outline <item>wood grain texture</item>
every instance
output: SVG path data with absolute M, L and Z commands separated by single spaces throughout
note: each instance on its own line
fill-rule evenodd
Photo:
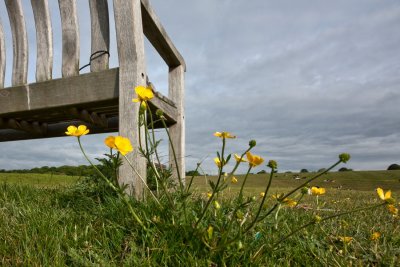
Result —
M 169 69 L 169 98 L 176 104 L 177 110 L 177 117 L 176 124 L 170 126 L 169 130 L 171 137 L 177 160 L 178 168 L 176 168 L 175 160 L 171 146 L 170 145 L 169 152 L 169 161 L 173 171 L 173 177 L 177 177 L 175 178 L 178 179 L 178 171 L 182 180 L 183 184 L 185 183 L 185 137 L 184 96 L 184 75 L 185 71 L 183 66 L 179 66 L 177 67 Z
M 32 130 L 39 126 L 41 133 L 39 134 L 33 134 L 28 131 L 25 131 L 21 129 L 7 129 L 1 130 L 4 128 L 0 125 L 0 142 L 35 139 L 55 137 L 66 136 L 65 132 L 68 126 L 73 125 L 77 126 L 82 124 L 88 126 L 90 130 L 90 134 L 106 133 L 110 132 L 101 127 L 97 127 L 89 124 L 83 121 L 75 120 L 73 121 L 56 123 L 51 125 L 41 124 L 37 126 L 33 123 L 31 124 Z M 108 125 L 114 129 L 118 129 L 118 118 L 108 118 Z M 20 123 L 19 121 L 14 123 Z
M 13 86 L 19 85 L 26 84 L 27 80 L 28 66 L 28 44 L 26 28 L 24 14 L 22 8 L 21 0 L 5 0 L 6 7 L 7 9 L 11 27 L 13 42 L 13 60 L 12 83 Z
M 118 68 L 99 72 L 83 74 L 75 77 L 56 79 L 28 85 L 18 86 L 0 90 L 0 116 L 4 117 L 14 115 L 20 113 L 28 113 L 42 110 L 45 112 L 51 109 L 70 106 L 96 106 L 101 107 L 102 103 L 114 103 L 118 105 L 120 91 L 119 74 Z M 176 106 L 162 94 L 156 92 L 155 98 L 150 101 L 150 105 L 152 105 L 163 110 L 170 123 L 174 123 L 178 115 Z M 133 110 L 136 106 L 131 102 L 131 96 L 129 106 Z M 130 87 L 129 90 L 134 90 Z
M 130 1 L 122 0 L 114 0 L 114 13 L 117 41 L 119 63 L 120 67 L 119 76 L 119 134 L 130 139 L 134 147 L 139 147 L 138 131 L 138 122 L 139 104 L 133 105 L 131 99 L 135 97 L 133 88 L 138 85 L 146 85 L 145 61 L 144 52 L 144 37 L 143 32 L 140 0 L 134 0 Z M 128 185 L 127 192 L 134 195 L 138 199 L 143 199 L 143 186 L 139 177 L 126 162 L 119 168 L 119 183 Z M 128 154 L 128 158 L 135 165 L 133 166 L 142 177 L 146 180 L 146 161 L 139 153 L 137 148 L 133 153 Z M 139 129 L 144 137 L 144 128 Z
M 44 81 L 52 79 L 53 55 L 53 42 L 51 21 L 49 9 L 48 4 L 48 0 L 31 0 L 32 7 L 35 21 L 36 31 L 37 52 L 36 73 L 36 82 Z
M 6 64 L 5 39 L 3 28 L 0 20 L 0 89 L 4 88 L 5 70 Z
M 68 77 L 75 76 L 79 74 L 79 55 L 80 51 L 79 40 L 79 30 L 76 4 L 76 0 L 58 0 L 61 19 L 62 33 L 62 77 Z
M 109 25 L 109 16 L 107 0 L 89 0 L 91 20 L 91 52 L 92 54 L 98 51 L 109 51 L 110 40 Z M 94 72 L 109 69 L 109 58 L 107 54 L 105 54 L 91 61 L 91 71 Z
M 158 18 L 151 6 L 148 0 L 141 0 L 141 6 L 143 22 L 143 31 L 147 38 L 157 51 L 164 60 L 169 67 L 176 67 L 182 65 L 186 70 L 186 65 L 184 59 L 174 45 Z

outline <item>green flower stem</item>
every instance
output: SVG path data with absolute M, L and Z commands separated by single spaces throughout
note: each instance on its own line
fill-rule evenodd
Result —
M 84 150 L 80 141 L 80 137 L 76 138 L 78 139 L 79 146 L 83 154 L 86 159 L 90 164 L 98 173 L 102 178 L 112 189 L 116 191 L 128 207 L 129 210 L 131 214 L 136 220 L 139 224 L 144 230 L 147 230 L 145 226 L 136 213 L 133 209 L 126 195 L 124 194 L 109 181 L 104 175 L 91 161 L 86 154 Z
M 279 202 L 278 209 L 276 212 L 274 217 L 275 221 L 275 225 L 274 227 L 276 231 L 278 228 L 278 216 L 280 211 L 282 207 L 282 204 L 280 203 Z
M 273 175 L 275 171 L 272 167 L 271 171 L 268 184 L 265 190 L 263 198 L 260 204 L 259 208 L 255 217 L 251 223 L 246 229 L 244 232 L 245 233 L 252 229 L 257 222 L 261 212 L 267 196 L 269 190 L 272 183 Z
M 123 156 L 128 163 L 132 169 L 139 177 L 143 183 L 145 187 L 146 187 L 157 203 L 161 206 L 161 205 L 156 196 L 152 193 L 151 189 L 147 186 L 147 184 L 144 180 L 143 178 L 137 171 L 134 167 L 133 165 L 125 155 L 123 155 Z
M 224 157 L 225 145 L 226 143 L 225 138 L 222 138 L 222 143 L 221 160 L 220 158 L 221 165 L 219 168 L 219 173 L 218 177 L 217 182 L 211 196 L 203 209 L 203 210 L 199 218 L 194 225 L 194 229 L 196 229 L 198 225 L 201 221 L 205 215 L 205 214 L 215 195 L 218 189 L 221 179 L 223 173 L 224 161 Z
M 186 189 L 186 193 L 188 193 L 192 185 L 194 178 L 195 175 L 192 175 L 189 183 Z M 198 163 L 196 168 L 194 172 L 195 173 L 197 172 L 200 167 L 201 163 Z
M 166 196 L 171 207 L 174 208 L 174 203 L 169 191 L 161 179 L 161 178 L 148 153 L 148 142 L 147 135 L 149 131 L 146 123 L 144 123 L 145 131 L 145 139 L 146 149 L 146 153 L 143 153 L 144 156 L 149 164 L 150 167 L 154 173 L 156 177 L 160 182 L 163 190 Z M 140 123 L 139 121 L 139 141 L 140 139 L 141 138 L 140 127 Z M 142 151 L 143 151 L 143 149 L 140 141 L 139 142 L 139 144 Z M 145 112 L 143 116 L 146 114 L 146 110 Z M 146 121 L 146 119 L 144 116 L 144 120 Z
M 306 224 L 301 226 L 282 238 L 277 242 L 273 244 L 273 248 L 275 248 L 284 241 L 286 240 L 295 234 L 311 225 L 315 224 L 338 217 L 358 212 L 365 210 L 377 208 L 381 206 L 386 205 L 386 203 L 385 202 L 373 206 L 365 207 L 360 208 L 336 214 L 323 218 L 318 222 L 316 221 L 312 221 Z
M 152 114 L 150 109 L 148 105 L 147 106 L 148 112 L 150 119 L 151 123 L 152 135 L 153 143 L 152 141 L 152 145 L 154 148 L 154 152 L 157 160 L 157 164 L 158 162 L 159 166 L 161 166 L 161 162 L 157 151 L 156 147 L 153 146 L 156 144 L 156 141 L 154 127 L 154 123 Z M 148 127 L 146 123 L 147 129 Z
M 172 142 L 172 140 L 167 126 L 163 117 L 162 116 L 161 121 L 162 123 L 168 136 L 169 142 L 173 155 L 175 163 L 175 165 L 177 173 L 180 186 L 180 189 L 182 193 L 184 189 L 181 176 L 179 169 L 177 158 L 174 146 Z
M 171 148 L 174 159 L 175 165 L 176 170 L 180 187 L 180 193 L 183 194 L 184 192 L 184 186 L 183 184 L 181 175 L 178 164 L 176 153 L 173 142 L 172 141 L 168 128 L 166 124 L 163 116 L 161 116 L 161 121 L 166 132 L 169 140 L 169 144 Z M 188 222 L 188 218 L 187 211 L 186 202 L 185 199 L 182 203 L 184 212 L 184 215 L 186 223 Z
M 241 162 L 242 161 L 237 161 L 233 169 L 230 173 L 228 177 L 226 178 L 229 179 L 232 177 L 239 166 Z M 253 147 L 249 147 L 243 154 L 242 152 L 240 159 L 242 159 L 248 151 L 249 152 L 252 148 Z
M 243 197 L 243 192 L 244 186 L 246 182 L 250 172 L 252 168 L 252 167 L 250 164 L 247 172 L 245 176 L 242 184 L 241 187 L 239 194 L 238 199 L 239 204 L 241 204 Z

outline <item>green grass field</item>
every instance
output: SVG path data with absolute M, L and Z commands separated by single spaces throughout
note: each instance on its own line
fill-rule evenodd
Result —
M 400 170 L 394 171 L 361 171 L 335 172 L 327 173 L 310 184 L 329 189 L 351 190 L 364 191 L 373 191 L 378 187 L 387 188 L 393 191 L 400 191 Z M 298 174 L 298 173 L 279 173 L 273 176 L 272 188 L 287 189 L 291 189 L 305 182 L 305 179 L 312 177 L 315 173 Z M 253 174 L 248 177 L 247 188 L 250 191 L 255 191 L 262 190 L 265 186 L 269 178 L 269 174 Z M 196 176 L 198 177 L 194 177 L 193 185 L 200 190 L 206 190 L 209 188 L 208 183 L 208 179 L 215 180 L 215 177 Z M 243 178 L 243 175 L 237 176 L 239 182 L 235 185 L 231 185 L 233 189 L 238 189 Z M 295 175 L 299 175 L 299 179 L 294 179 Z
M 400 170 L 392 171 L 359 171 L 337 172 L 328 173 L 319 178 L 311 184 L 330 189 L 352 190 L 365 191 L 373 191 L 378 187 L 389 188 L 393 191 L 400 191 Z M 62 175 L 36 174 L 0 173 L 0 183 L 4 182 L 9 184 L 30 185 L 37 187 L 47 187 L 52 188 L 60 186 L 67 186 L 73 184 L 80 179 L 79 177 Z M 273 188 L 284 188 L 291 189 L 304 182 L 305 178 L 309 178 L 315 173 L 277 173 L 273 179 Z M 247 184 L 247 190 L 252 191 L 262 190 L 269 178 L 269 174 L 254 174 L 249 176 Z M 195 176 L 193 182 L 194 187 L 199 190 L 206 190 L 209 188 L 208 183 L 208 179 L 215 180 L 214 176 Z M 240 182 L 243 176 L 238 174 L 239 183 L 231 186 L 234 190 L 240 188 Z M 299 175 L 299 179 L 294 179 L 295 175 Z M 186 177 L 187 181 L 192 177 Z
M 60 175 L 40 174 L 32 174 L 26 173 L 22 174 L 16 173 L 0 173 L 0 183 L 14 184 L 21 185 L 27 185 L 37 187 L 42 187 L 51 188 L 67 186 L 74 184 L 80 178 L 75 176 Z
M 0 174 L 0 266 L 172 266 L 215 266 L 208 254 L 192 254 L 183 242 L 184 230 L 177 224 L 175 229 L 164 229 L 164 235 L 157 232 L 144 236 L 137 229 L 125 206 L 120 200 L 109 197 L 102 198 L 97 189 L 84 187 L 77 183 L 78 177 L 23 174 Z M 392 190 L 397 202 L 400 198 L 400 171 L 373 171 L 369 172 L 351 172 L 331 173 L 322 177 L 313 184 L 327 188 L 327 193 L 319 198 L 318 207 L 314 196 L 305 196 L 302 200 L 302 205 L 294 209 L 282 208 L 278 216 L 265 221 L 253 230 L 261 235 L 258 240 L 252 235 L 241 241 L 249 253 L 233 254 L 240 249 L 235 246 L 230 249 L 230 266 L 400 266 L 400 223 L 398 219 L 393 219 L 384 207 L 348 215 L 311 226 L 288 239 L 275 250 L 270 250 L 265 244 L 275 242 L 295 228 L 307 222 L 317 213 L 322 216 L 327 216 L 350 209 L 375 205 L 380 202 L 375 192 L 376 186 Z M 273 182 L 272 193 L 286 191 L 305 180 L 294 180 L 291 174 L 278 174 Z M 267 180 L 267 175 L 250 175 L 246 195 L 257 195 L 256 204 L 260 201 L 258 195 L 263 189 Z M 224 206 L 228 207 L 231 195 L 236 194 L 242 177 L 238 176 L 239 184 L 230 185 L 221 201 L 221 212 L 225 213 Z M 200 193 L 209 191 L 204 177 L 196 177 L 194 181 L 194 190 Z M 354 239 L 347 245 L 337 240 L 341 236 L 349 236 Z M 371 234 L 377 230 L 383 235 L 376 241 L 370 241 Z M 136 202 L 137 209 L 155 209 Z M 274 201 L 268 200 L 266 207 L 271 207 Z M 341 185 L 341 189 L 334 189 Z

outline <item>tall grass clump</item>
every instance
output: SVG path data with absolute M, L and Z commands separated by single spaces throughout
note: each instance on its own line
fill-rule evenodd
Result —
M 278 264 L 291 264 L 287 257 L 281 256 L 284 248 L 295 243 L 302 248 L 293 251 L 292 259 L 293 263 L 307 265 L 316 263 L 307 261 L 311 258 L 328 258 L 320 253 L 336 253 L 335 261 L 340 265 L 348 260 L 355 250 L 354 246 L 356 233 L 346 231 L 345 219 L 378 208 L 386 208 L 384 215 L 394 222 L 399 218 L 397 205 L 391 194 L 391 190 L 385 192 L 380 188 L 376 188 L 379 200 L 346 210 L 330 210 L 321 199 L 326 193 L 325 188 L 310 187 L 309 184 L 342 163 L 346 163 L 350 158 L 350 154 L 340 154 L 336 162 L 288 192 L 280 193 L 272 193 L 270 189 L 279 164 L 272 159 L 266 162 L 263 157 L 254 153 L 257 144 L 255 140 L 249 141 L 248 147 L 238 154 L 227 154 L 226 149 L 236 137 L 228 132 L 215 132 L 214 137 L 221 139 L 221 146 L 214 159 L 218 174 L 216 180 L 209 182 L 209 191 L 200 193 L 192 190 L 193 177 L 184 182 L 184 174 L 177 172 L 177 177 L 172 177 L 172 172 L 162 167 L 157 150 L 159 142 L 154 136 L 154 123 L 162 123 L 170 140 L 168 129 L 162 110 L 157 110 L 155 119 L 147 103 L 153 96 L 152 88 L 139 86 L 135 88 L 138 97 L 133 101 L 139 103 L 140 107 L 138 128 L 144 128 L 144 136 L 138 131 L 140 147 L 133 148 L 128 138 L 121 136 L 108 136 L 104 142 L 110 150 L 105 159 L 101 159 L 102 167 L 98 168 L 86 154 L 80 139 L 90 131 L 84 125 L 67 127 L 67 135 L 76 136 L 83 155 L 98 173 L 93 179 L 107 195 L 107 202 L 110 198 L 122 204 L 125 210 L 120 213 L 127 216 L 121 225 L 124 253 L 119 261 L 129 264 L 205 266 L 263 265 L 272 261 Z M 136 199 L 126 194 L 124 185 L 118 184 L 118 167 L 123 163 L 128 164 L 135 170 L 132 163 L 125 156 L 136 148 L 147 161 L 149 171 L 148 184 L 145 177 L 140 177 L 145 190 L 143 199 Z M 259 196 L 248 197 L 245 193 L 247 178 L 254 169 L 265 164 L 270 170 L 263 189 Z M 241 180 L 237 179 L 235 174 L 240 164 L 247 164 L 247 172 Z M 239 193 L 222 194 L 233 183 L 240 183 Z M 375 241 L 380 239 L 380 232 L 373 232 L 371 238 Z M 170 165 L 179 170 L 174 149 L 172 149 L 176 160 Z M 309 251 L 313 256 L 307 257 L 298 251 Z M 305 205 L 302 201 L 311 199 L 313 206 Z M 76 252 L 84 260 L 94 260 Z M 316 233 L 326 238 L 316 240 Z M 233 168 L 228 168 L 229 161 L 234 163 Z M 281 258 L 285 258 L 285 262 L 279 262 Z

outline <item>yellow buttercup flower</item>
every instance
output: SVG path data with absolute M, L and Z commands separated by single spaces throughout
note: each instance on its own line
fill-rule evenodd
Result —
M 247 160 L 236 154 L 234 154 L 234 157 L 237 162 L 247 162 Z
M 214 158 L 214 164 L 215 162 L 216 166 L 220 168 L 221 167 L 221 162 L 219 158 L 217 157 Z M 222 165 L 225 165 L 225 161 L 224 163 Z
M 237 137 L 228 132 L 216 132 L 215 131 L 214 136 L 219 137 L 224 139 L 226 138 L 230 138 L 232 139 Z
M 380 199 L 386 201 L 391 199 L 391 190 L 388 190 L 385 194 L 382 188 L 377 188 L 376 191 Z
M 117 150 L 123 155 L 125 155 L 134 150 L 129 139 L 121 136 L 116 136 L 114 140 L 114 143 Z
M 151 87 L 138 86 L 134 88 L 137 95 L 137 98 L 132 99 L 132 102 L 140 102 L 144 103 L 149 100 L 153 98 L 154 96 L 154 95 L 153 91 Z
M 220 209 L 221 207 L 218 201 L 214 201 L 214 205 L 215 209 Z
M 79 137 L 85 135 L 89 133 L 89 129 L 84 125 L 81 125 L 77 127 L 71 125 L 67 128 L 67 132 L 65 132 L 66 134 L 70 136 L 74 136 Z
M 260 197 L 264 197 L 265 196 L 265 192 L 261 192 L 260 195 Z
M 207 192 L 207 198 L 211 198 L 212 194 L 211 192 Z
M 116 149 L 115 142 L 115 136 L 108 136 L 104 141 L 105 145 L 112 149 Z
M 326 189 L 324 188 L 316 187 L 312 187 L 311 190 L 311 194 L 314 195 L 322 195 L 326 193 Z
M 391 205 L 387 205 L 388 211 L 389 209 L 389 212 L 395 216 L 399 215 L 398 214 L 398 210 L 394 205 L 390 204 Z
M 251 167 L 255 167 L 263 163 L 264 161 L 264 160 L 261 156 L 250 154 L 252 153 L 248 152 L 246 154 L 248 162 Z
M 344 236 L 339 236 L 338 239 L 340 241 L 345 244 L 346 244 L 350 243 L 353 239 L 352 237 Z
M 294 207 L 297 205 L 297 202 L 291 199 L 287 198 L 285 198 L 282 202 L 288 206 L 293 208 Z
M 233 176 L 231 179 L 231 183 L 236 184 L 238 182 L 237 178 Z
M 372 232 L 371 239 L 373 241 L 375 241 L 379 239 L 381 235 L 379 232 L 374 232 L 373 234 Z

